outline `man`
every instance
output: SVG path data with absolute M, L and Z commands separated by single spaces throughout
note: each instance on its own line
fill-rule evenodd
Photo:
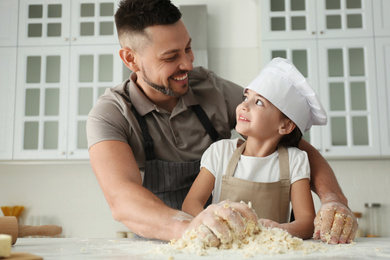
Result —
M 119 53 L 126 66 L 133 72 L 129 80 L 120 85 L 106 91 L 89 114 L 87 128 L 91 164 L 115 219 L 123 223 L 134 232 L 141 236 L 166 240 L 180 238 L 186 229 L 195 229 L 200 237 L 212 245 L 217 245 L 221 239 L 228 239 L 229 229 L 235 229 L 242 232 L 243 217 L 256 220 L 256 216 L 245 204 L 224 202 L 209 207 L 195 218 L 180 211 L 182 201 L 199 171 L 199 160 L 202 154 L 210 144 L 220 138 L 229 138 L 231 129 L 235 127 L 235 107 L 241 102 L 242 88 L 218 77 L 210 71 L 200 68 L 193 68 L 194 55 L 191 49 L 191 39 L 182 21 L 180 11 L 168 0 L 126 0 L 121 2 L 115 18 L 121 49 Z M 316 149 L 303 140 L 299 147 L 308 153 L 312 170 L 311 187 L 319 196 L 323 205 L 315 224 L 317 229 L 313 237 L 333 243 L 346 243 L 353 239 L 357 224 L 338 185 L 332 170 Z

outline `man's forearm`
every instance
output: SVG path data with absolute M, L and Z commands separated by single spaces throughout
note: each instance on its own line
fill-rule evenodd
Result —
M 344 195 L 338 183 L 334 173 L 330 166 L 327 162 L 317 150 L 311 145 L 307 141 L 302 140 L 299 145 L 299 148 L 307 152 L 310 164 L 311 174 L 311 183 L 310 181 L 312 191 L 318 195 L 320 199 L 322 204 L 329 202 L 336 201 L 340 202 L 347 206 L 348 204 L 347 198 Z
M 181 211 L 173 209 L 167 206 L 154 195 L 142 187 L 133 187 L 131 193 L 122 193 L 123 199 L 118 199 L 113 203 L 109 203 L 113 215 L 116 220 L 122 223 L 130 229 L 130 230 L 143 237 L 163 240 L 168 241 L 174 238 L 180 238 L 189 224 L 193 217 Z M 133 196 L 135 192 L 138 196 Z

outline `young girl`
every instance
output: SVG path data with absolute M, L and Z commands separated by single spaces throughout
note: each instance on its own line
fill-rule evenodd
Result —
M 246 137 L 246 143 L 239 139 L 221 140 L 211 145 L 201 158 L 201 170 L 189 192 L 183 204 L 182 210 L 194 216 L 204 210 L 204 205 L 212 193 L 214 203 L 225 200 L 250 202 L 264 226 L 283 228 L 293 235 L 304 239 L 311 238 L 314 230 L 313 222 L 315 213 L 310 188 L 310 171 L 307 153 L 296 148 L 304 132 L 310 129 L 312 125 L 324 125 L 327 121 L 326 113 L 314 92 L 304 77 L 289 60 L 279 58 L 275 58 L 265 67 L 257 77 L 244 91 L 243 101 L 236 109 L 237 122 L 236 131 Z M 289 224 L 290 208 L 290 200 L 293 208 L 295 220 Z

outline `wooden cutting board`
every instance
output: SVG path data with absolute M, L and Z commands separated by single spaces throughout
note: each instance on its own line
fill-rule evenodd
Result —
M 43 260 L 43 257 L 42 257 L 28 253 L 18 252 L 12 252 L 10 257 L 3 259 L 5 260 L 9 260 L 7 259 L 14 260 Z

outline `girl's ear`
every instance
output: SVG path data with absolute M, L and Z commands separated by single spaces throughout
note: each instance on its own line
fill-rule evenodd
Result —
M 124 47 L 120 49 L 119 54 L 121 58 L 124 63 L 131 71 L 135 72 L 139 71 L 139 68 L 137 62 L 136 63 L 135 53 L 134 51 L 127 47 Z
M 287 135 L 289 134 L 295 129 L 296 125 L 291 119 L 286 118 L 284 121 L 284 122 L 279 128 L 279 134 L 283 135 Z

